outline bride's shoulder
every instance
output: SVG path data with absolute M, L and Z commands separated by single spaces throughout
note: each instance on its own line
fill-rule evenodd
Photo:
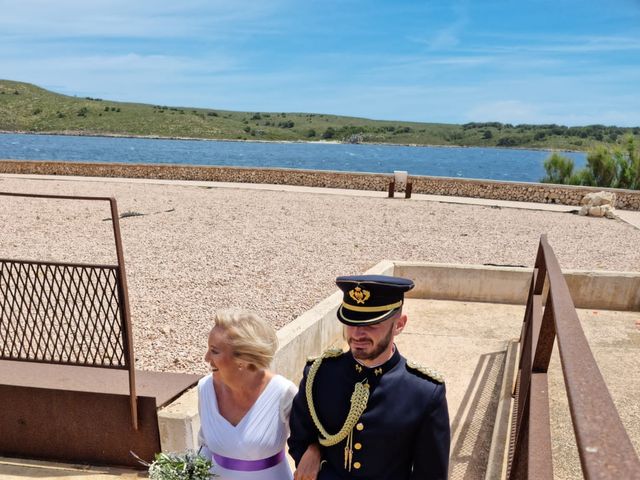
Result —
M 200 390 L 207 387 L 210 387 L 212 383 L 212 374 L 209 374 L 199 379 L 198 384 L 198 390 Z
M 286 401 L 293 398 L 298 390 L 297 386 L 290 380 L 282 375 L 276 374 L 273 379 L 277 382 L 279 391 L 282 397 Z
M 277 381 L 280 386 L 284 389 L 289 389 L 292 385 L 295 389 L 295 385 L 292 381 L 285 377 L 279 374 L 274 374 L 274 375 L 273 379 Z

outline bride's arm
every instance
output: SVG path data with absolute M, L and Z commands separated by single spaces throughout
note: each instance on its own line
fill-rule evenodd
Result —
M 198 451 L 199 455 L 203 457 L 208 460 L 212 460 L 212 453 L 210 449 L 208 448 L 202 431 L 202 427 L 200 427 L 198 434 L 198 441 L 199 449 Z

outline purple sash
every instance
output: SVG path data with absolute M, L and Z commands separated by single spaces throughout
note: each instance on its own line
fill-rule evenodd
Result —
M 266 469 L 276 465 L 286 458 L 284 450 L 281 451 L 270 457 L 258 460 L 246 460 L 236 459 L 219 455 L 215 453 L 212 454 L 214 460 L 216 464 L 228 470 L 245 471 L 257 471 Z

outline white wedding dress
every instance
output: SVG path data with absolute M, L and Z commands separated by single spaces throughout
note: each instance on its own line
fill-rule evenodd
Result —
M 269 382 L 254 404 L 237 425 L 233 425 L 220 415 L 211 374 L 201 379 L 198 384 L 200 424 L 199 440 L 202 447 L 200 454 L 214 462 L 211 472 L 218 475 L 217 480 L 288 480 L 293 478 L 291 470 L 284 452 L 289 431 L 289 417 L 292 400 L 297 390 L 296 386 L 287 379 L 277 374 Z

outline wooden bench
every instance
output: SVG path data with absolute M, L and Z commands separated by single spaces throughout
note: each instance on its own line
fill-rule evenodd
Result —
M 45 199 L 109 202 L 116 249 L 117 265 L 107 265 L 0 259 L 0 410 L 0 455 L 96 464 L 140 466 L 131 451 L 149 462 L 161 449 L 157 410 L 197 383 L 199 377 L 195 375 L 139 371 L 134 368 L 132 332 L 124 260 L 116 201 L 112 198 L 22 194 L 0 192 L 0 197 L 27 197 Z

